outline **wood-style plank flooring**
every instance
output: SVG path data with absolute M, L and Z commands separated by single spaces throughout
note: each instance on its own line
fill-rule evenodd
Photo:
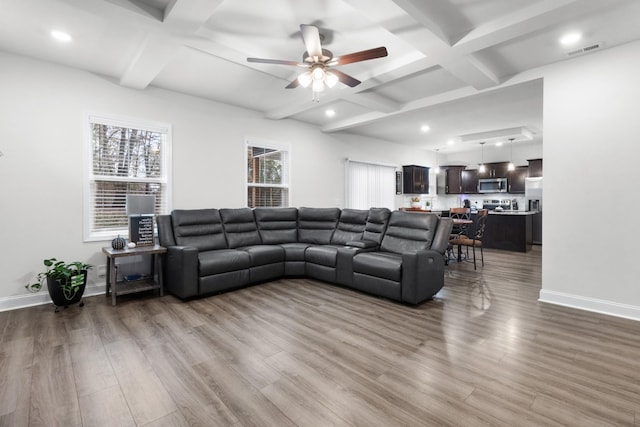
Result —
M 171 296 L 159 298 L 152 293 L 119 297 L 116 308 L 103 296 L 87 298 L 84 308 L 75 306 L 56 314 L 49 305 L 0 313 L 0 426 L 337 426 L 505 425 L 640 426 L 640 323 L 537 302 L 541 277 L 540 248 L 526 254 L 485 250 L 485 266 L 475 271 L 470 263 L 448 265 L 445 288 L 433 300 L 414 308 L 309 279 L 283 280 L 184 303 Z

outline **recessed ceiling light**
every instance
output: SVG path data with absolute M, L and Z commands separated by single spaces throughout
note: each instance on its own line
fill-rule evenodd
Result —
M 582 35 L 577 32 L 573 32 L 575 33 L 569 33 L 565 35 L 560 38 L 560 43 L 563 45 L 572 45 L 576 43 L 581 39 Z
M 448 140 L 447 143 L 449 145 L 454 145 L 455 141 L 453 140 Z
M 430 126 L 425 124 L 426 125 L 422 125 L 420 129 L 424 133 L 428 132 L 430 130 Z
M 325 111 L 325 115 L 328 117 L 334 117 L 336 113 L 335 110 L 329 109 Z
M 68 42 L 72 39 L 70 35 L 69 34 L 62 31 L 56 30 L 52 30 L 50 34 L 51 34 L 52 37 L 58 41 L 64 42 Z
M 497 141 L 495 145 L 498 147 L 501 147 L 503 144 L 503 142 L 501 141 Z

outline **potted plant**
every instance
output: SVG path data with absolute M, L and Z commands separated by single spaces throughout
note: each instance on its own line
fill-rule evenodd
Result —
M 86 284 L 87 272 L 93 266 L 79 261 L 68 263 L 63 261 L 59 261 L 55 258 L 43 260 L 46 270 L 37 274 L 36 278 L 36 282 L 29 283 L 24 287 L 31 292 L 38 292 L 42 287 L 46 281 L 49 294 L 53 303 L 56 307 L 55 311 L 57 312 L 59 307 L 63 307 L 80 302 L 80 306 L 83 307 L 82 297 Z
M 411 200 L 411 207 L 416 208 L 421 208 L 421 199 L 418 197 L 412 197 Z

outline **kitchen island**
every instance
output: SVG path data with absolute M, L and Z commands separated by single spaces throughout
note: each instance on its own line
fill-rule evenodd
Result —
M 486 222 L 486 226 L 483 241 L 483 247 L 487 248 L 498 249 L 521 252 L 526 252 L 532 250 L 532 239 L 533 241 L 532 228 L 533 220 L 535 215 L 541 215 L 541 213 L 536 211 L 490 211 Z

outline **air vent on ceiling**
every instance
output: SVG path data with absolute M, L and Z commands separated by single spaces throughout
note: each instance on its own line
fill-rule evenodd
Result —
M 603 43 L 594 43 L 594 44 L 569 51 L 566 52 L 567 56 L 571 57 L 579 55 L 584 54 L 597 50 L 601 49 L 603 47 Z

